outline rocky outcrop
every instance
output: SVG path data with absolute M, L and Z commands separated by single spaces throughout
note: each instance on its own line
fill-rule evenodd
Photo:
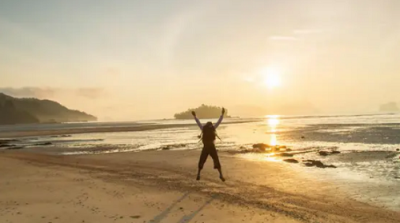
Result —
M 188 109 L 188 110 L 174 115 L 175 119 L 193 119 L 192 112 L 192 111 L 196 112 L 197 117 L 200 119 L 215 119 L 220 117 L 221 115 L 222 108 L 220 107 L 204 105 L 204 104 L 196 108 L 190 109 Z M 228 111 L 229 110 L 225 109 L 225 117 L 228 118 L 229 118 Z
M 332 165 L 326 165 L 321 162 L 322 161 L 314 160 L 303 160 L 304 165 L 308 167 L 315 167 L 313 166 L 320 168 L 337 168 L 336 166 Z

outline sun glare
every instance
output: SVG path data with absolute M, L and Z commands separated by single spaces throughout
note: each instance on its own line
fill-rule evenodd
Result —
M 267 68 L 262 71 L 263 79 L 265 86 L 271 89 L 274 88 L 279 87 L 281 84 L 280 73 L 277 69 L 271 68 Z
M 279 119 L 275 118 L 270 118 L 268 121 L 268 125 L 271 127 L 277 127 L 275 126 L 279 125 L 280 122 Z
M 266 115 L 265 117 L 267 118 L 268 126 L 272 128 L 276 128 L 280 123 L 279 115 Z
M 270 140 L 269 144 L 273 146 L 274 146 L 278 145 L 277 134 L 276 135 L 278 125 L 280 124 L 280 120 L 278 115 L 268 115 L 266 116 L 267 120 L 267 124 L 270 130 Z

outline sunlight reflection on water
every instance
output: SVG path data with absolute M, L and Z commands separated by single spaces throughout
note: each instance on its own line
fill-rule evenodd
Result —
M 277 158 L 275 155 L 275 153 L 269 153 L 271 154 L 266 154 L 263 160 L 265 161 L 274 162 L 281 162 L 282 160 Z
M 277 128 L 280 123 L 279 115 L 270 115 L 266 116 L 267 120 L 267 124 L 269 128 L 270 133 L 271 131 L 270 137 L 269 144 L 273 146 L 274 146 L 278 145 L 277 134 L 276 135 L 277 129 Z

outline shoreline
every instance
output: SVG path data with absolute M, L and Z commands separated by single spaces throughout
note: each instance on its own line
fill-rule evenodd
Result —
M 124 132 L 147 131 L 165 129 L 181 128 L 192 127 L 196 127 L 197 125 L 193 120 L 193 123 L 187 124 L 157 124 L 147 123 L 145 124 L 135 123 L 131 126 L 103 127 L 90 126 L 92 127 L 82 127 L 60 128 L 56 128 L 48 130 L 44 129 L 44 130 L 34 128 L 30 130 L 14 130 L 6 131 L 4 130 L 0 131 L 0 139 L 12 138 L 31 137 L 49 136 L 56 135 L 82 134 L 93 133 L 103 133 Z M 240 124 L 247 123 L 251 123 L 256 121 L 237 121 L 235 122 L 225 122 L 224 125 Z
M 171 128 L 188 127 L 195 126 L 195 124 L 175 124 L 165 125 L 159 124 L 153 125 L 149 124 L 147 125 L 134 126 L 126 127 L 104 127 L 98 128 L 94 127 L 84 128 L 57 129 L 49 130 L 38 130 L 22 131 L 0 132 L 0 138 L 11 138 L 32 137 L 49 136 L 54 135 L 77 134 L 98 133 L 121 132 L 145 131 Z
M 19 151 L 0 151 L 1 166 L 0 171 L 1 176 L 0 183 L 9 192 L 0 203 L 0 220 L 13 219 L 18 222 L 32 222 L 28 219 L 44 217 L 50 213 L 58 213 L 56 222 L 71 222 L 71 218 L 82 217 L 85 222 L 109 222 L 114 215 L 109 211 L 116 212 L 118 222 L 149 222 L 154 219 L 159 220 L 154 222 L 187 222 L 183 219 L 204 222 L 269 222 L 400 222 L 400 213 L 380 208 L 351 199 L 333 183 L 317 179 L 301 171 L 279 163 L 251 161 L 221 153 L 221 159 L 227 182 L 220 182 L 215 171 L 211 167 L 211 158 L 207 162 L 200 182 L 194 181 L 199 151 L 164 151 L 133 153 L 72 156 L 49 155 Z M 26 208 L 39 202 L 43 198 L 29 195 L 28 191 L 44 195 L 50 190 L 54 199 L 43 209 L 39 209 L 34 213 L 30 213 Z M 19 202 L 24 205 L 14 205 L 10 202 L 15 202 L 15 197 L 19 197 Z M 86 199 L 81 198 L 82 193 L 91 194 Z M 111 190 L 111 196 L 104 194 L 104 190 Z M 86 207 L 81 210 L 74 210 L 79 205 Z M 74 217 L 66 214 L 75 211 Z M 88 188 L 87 182 L 92 182 Z M 42 186 L 43 181 L 46 187 Z

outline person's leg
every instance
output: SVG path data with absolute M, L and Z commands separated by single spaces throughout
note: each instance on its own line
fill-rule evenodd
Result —
M 217 168 L 219 172 L 220 176 L 220 179 L 224 182 L 225 182 L 225 178 L 223 176 L 221 167 L 219 168 Z
M 218 155 L 217 151 L 215 147 L 215 145 L 210 151 L 210 155 L 212 158 L 214 162 L 214 169 L 217 169 L 219 173 L 220 176 L 219 176 L 222 181 L 223 181 L 224 183 L 225 179 L 223 176 L 222 170 Z
M 203 147 L 201 154 L 198 165 L 198 171 L 196 180 L 200 180 L 200 175 L 201 171 L 203 168 L 208 156 L 208 151 L 204 148 Z

